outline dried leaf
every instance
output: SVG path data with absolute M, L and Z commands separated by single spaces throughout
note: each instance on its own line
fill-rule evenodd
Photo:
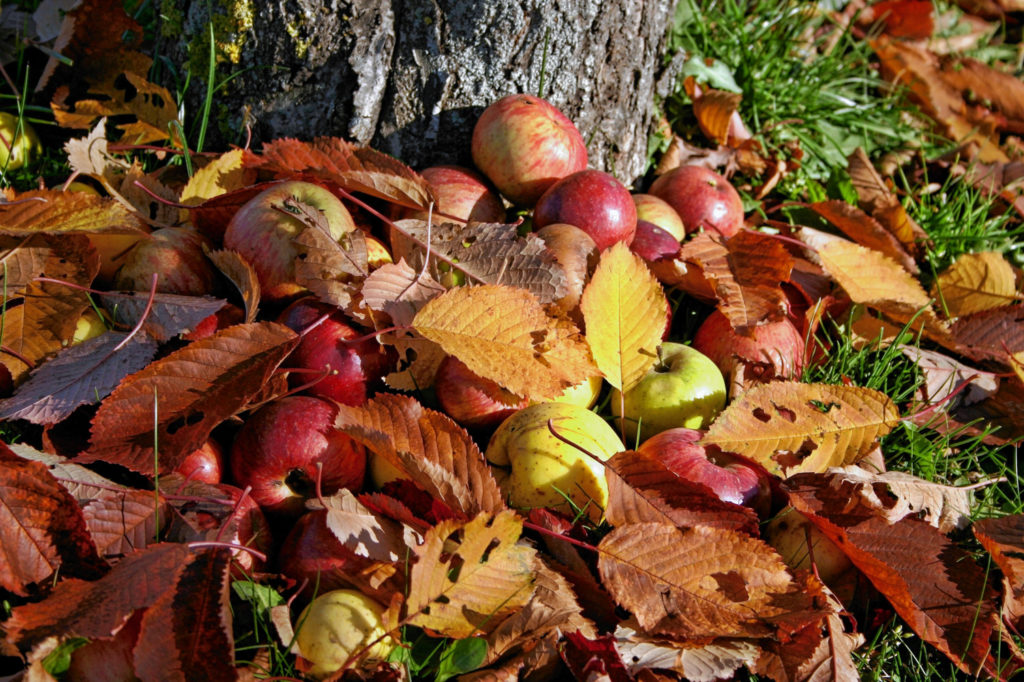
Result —
M 78 501 L 88 500 L 102 495 L 109 491 L 121 488 L 119 485 L 81 465 L 71 463 L 67 458 L 52 454 L 42 452 L 24 444 L 16 443 L 9 446 L 11 450 L 21 458 L 45 464 L 50 472 L 61 485 Z
M 429 185 L 425 179 L 392 157 L 369 148 L 354 145 L 340 138 L 320 137 L 308 143 L 288 138 L 277 139 L 265 145 L 261 156 L 245 151 L 242 162 L 246 167 L 268 172 L 279 178 L 293 176 L 300 173 L 319 179 L 336 183 L 349 191 L 361 192 L 411 208 L 426 210 L 430 204 L 438 204 Z
M 39 190 L 16 195 L 19 200 L 32 199 L 15 203 L 0 203 L 0 235 L 24 238 L 41 232 L 49 234 L 92 233 L 132 234 L 144 229 L 143 223 L 132 213 L 116 200 L 81 192 L 61 192 L 54 190 Z
M 753 387 L 728 406 L 711 425 L 701 444 L 718 446 L 727 451 L 738 452 L 761 464 L 771 473 L 785 477 L 801 472 L 821 472 L 830 467 L 855 463 L 871 450 L 878 439 L 890 431 L 900 419 L 897 408 L 884 393 L 863 387 L 787 382 L 776 382 Z
M 858 147 L 848 158 L 848 171 L 852 183 L 858 194 L 858 205 L 888 230 L 899 242 L 908 253 L 916 257 L 920 255 L 924 244 L 928 242 L 928 235 L 905 211 L 897 196 L 892 192 L 875 169 L 862 148 Z
M 344 309 L 351 309 L 362 282 L 369 273 L 365 237 L 359 229 L 348 233 L 335 240 L 326 230 L 317 227 L 308 227 L 293 239 L 296 248 L 295 271 L 295 282 L 311 291 L 323 301 Z
M 84 505 L 82 511 L 86 524 L 99 552 L 105 557 L 124 555 L 143 549 L 155 541 L 157 529 L 166 527 L 167 505 L 160 495 L 147 491 L 127 489 L 121 492 L 105 491 Z
M 773 635 L 784 625 L 788 628 L 799 622 L 820 620 L 809 595 L 804 594 L 788 572 L 781 558 L 765 543 L 748 535 L 724 529 L 699 526 L 683 529 L 667 524 L 649 522 L 622 526 L 611 531 L 600 543 L 598 567 L 604 584 L 619 604 L 633 613 L 643 630 L 652 635 L 662 634 L 685 639 L 701 639 L 715 637 L 764 637 Z
M 448 290 L 424 272 L 417 272 L 401 259 L 399 262 L 386 264 L 373 271 L 365 280 L 361 291 L 364 303 L 371 309 L 388 314 L 395 326 L 410 326 L 416 314 L 426 302 Z
M 474 515 L 480 512 L 497 512 L 505 509 L 502 495 L 479 448 L 466 431 L 444 414 L 425 408 L 412 397 L 381 393 L 362 407 L 340 406 L 335 425 L 404 473 L 424 490 L 449 506 L 468 515 Z
M 423 541 L 413 530 L 372 511 L 361 503 L 349 489 L 342 489 L 333 495 L 324 499 L 327 526 L 340 543 L 359 556 L 382 562 L 397 562 L 404 561 L 410 544 L 407 540 L 414 539 L 411 544 L 418 544 Z
M 1024 619 L 1024 557 L 1024 515 L 1016 514 L 997 518 L 983 519 L 975 522 L 972 529 L 976 538 L 990 555 L 1003 574 L 1003 599 L 1002 614 L 1004 619 L 1019 632 Z
M 933 15 L 934 8 L 931 0 L 883 0 L 875 4 L 864 8 L 864 12 L 858 16 L 858 21 L 870 25 L 880 21 L 884 33 L 895 38 L 918 40 L 930 37 L 934 29 Z
M 111 331 L 69 347 L 31 373 L 27 381 L 21 385 L 12 397 L 0 402 L 0 419 L 24 419 L 36 424 L 54 424 L 63 420 L 80 406 L 97 402 L 108 395 L 126 376 L 143 368 L 156 356 L 157 344 L 145 335 L 137 335 L 128 340 L 128 334 Z
M 995 592 L 985 571 L 938 530 L 917 518 L 908 518 L 892 523 L 878 516 L 876 510 L 860 502 L 855 492 L 856 483 L 831 484 L 830 477 L 801 473 L 783 483 L 791 504 L 837 544 L 853 563 L 888 600 L 895 610 L 917 635 L 940 650 L 964 672 L 986 671 L 995 676 L 996 666 L 991 645 L 996 616 Z
M 1017 304 L 993 309 L 961 317 L 950 327 L 950 335 L 954 343 L 953 347 L 962 354 L 975 361 L 991 361 L 1008 364 L 1007 356 L 1024 350 L 1024 305 Z
M 59 126 L 73 128 L 89 128 L 98 119 L 103 117 L 129 115 L 135 117 L 135 122 L 123 123 L 118 126 L 125 138 L 136 144 L 145 144 L 170 138 L 174 129 L 171 125 L 178 122 L 174 96 L 165 88 L 150 82 L 133 71 L 122 71 L 113 79 L 107 82 L 94 83 L 87 92 L 98 99 L 81 99 L 71 104 L 59 96 L 50 103 Z M 147 73 L 148 68 L 138 73 Z
M 613 387 L 626 391 L 638 383 L 657 360 L 657 350 L 664 334 L 666 321 L 669 314 L 668 303 L 660 283 L 652 275 L 640 257 L 632 253 L 626 245 L 620 242 L 603 252 L 598 265 L 582 296 L 581 305 L 587 331 L 587 339 L 598 367 Z
M 440 364 L 448 354 L 437 343 L 421 337 L 406 334 L 398 336 L 381 336 L 381 341 L 395 347 L 399 355 L 397 369 L 385 378 L 387 385 L 394 389 L 404 391 L 418 391 L 433 385 Z
M 141 321 L 143 330 L 159 342 L 166 342 L 182 334 L 194 330 L 201 321 L 214 314 L 226 304 L 226 300 L 205 296 L 187 296 L 157 293 L 150 298 L 149 292 L 120 292 L 115 294 L 101 295 L 100 299 L 106 309 L 113 311 L 114 322 L 123 328 L 132 329 Z M 146 316 L 143 322 L 144 312 Z
M 523 524 L 514 512 L 506 511 L 493 515 L 482 513 L 468 522 L 444 521 L 428 532 L 422 545 L 414 549 L 416 561 L 412 568 L 406 606 L 410 622 L 431 632 L 454 638 L 468 637 L 494 628 L 503 616 L 514 612 L 528 602 L 533 592 L 535 550 L 518 542 Z
M 183 216 L 187 219 L 187 213 L 175 205 L 179 200 L 179 191 L 164 184 L 154 175 L 145 173 L 140 160 L 134 160 L 121 179 L 115 195 L 123 199 L 141 216 L 145 216 L 151 224 L 162 226 L 174 226 L 180 224 L 179 218 Z
M 693 99 L 693 110 L 700 128 L 704 135 L 717 144 L 721 145 L 729 143 L 730 125 L 742 99 L 741 94 L 719 90 L 708 89 Z
M 210 260 L 232 283 L 241 295 L 245 309 L 245 323 L 251 323 L 255 321 L 260 300 L 260 287 L 258 277 L 253 266 L 235 251 L 220 249 L 205 252 Z
M 44 464 L 20 459 L 5 445 L 0 445 L 0 561 L 0 586 L 22 597 L 32 593 L 30 586 L 50 578 L 58 569 L 63 576 L 90 578 L 98 576 L 105 565 L 98 555 L 77 502 L 55 479 Z
M 1018 126 L 1024 122 L 1024 83 L 1018 78 L 976 59 L 968 57 L 943 60 L 941 74 L 944 81 L 961 92 L 972 102 L 980 102 L 986 107 L 994 109 L 1004 117 L 1002 128 L 1019 131 Z
M 296 334 L 280 324 L 266 322 L 231 326 L 174 352 L 128 378 L 102 403 L 92 422 L 90 448 L 77 459 L 81 462 L 105 461 L 122 465 L 139 472 L 151 473 L 154 466 L 154 448 L 159 447 L 159 471 L 167 471 L 176 467 L 184 457 L 202 444 L 215 426 L 240 409 L 258 392 L 298 341 Z
M 629 672 L 634 675 L 643 670 L 670 670 L 694 682 L 711 682 L 733 678 L 740 667 L 753 665 L 759 653 L 758 645 L 749 641 L 724 639 L 705 645 L 685 644 L 651 637 L 637 631 L 635 623 L 619 625 L 615 631 L 615 644 Z
M 931 292 L 948 317 L 957 317 L 1009 305 L 1020 300 L 1014 267 L 998 252 L 965 253 L 937 277 Z
M 998 379 L 994 373 L 982 371 L 961 363 L 944 354 L 913 346 L 902 345 L 900 349 L 902 353 L 916 363 L 923 379 L 915 394 L 916 399 L 923 405 L 942 405 L 951 396 L 960 393 L 960 404 L 971 405 L 994 395 L 998 389 Z
M 810 208 L 837 227 L 850 239 L 870 249 L 885 254 L 900 264 L 907 272 L 916 275 L 920 272 L 914 260 L 896 237 L 873 218 L 860 209 L 840 200 L 831 200 L 808 204 Z
M 680 477 L 669 469 L 660 459 L 643 452 L 627 451 L 615 455 L 605 463 L 610 498 L 605 513 L 606 520 L 613 526 L 644 522 L 670 523 L 682 527 L 701 525 L 724 528 L 757 536 L 758 520 L 756 514 L 749 508 L 723 501 L 709 488 Z
M 594 373 L 588 348 L 570 322 L 549 317 L 535 297 L 525 290 L 495 285 L 483 285 L 474 287 L 458 287 L 428 302 L 415 317 L 413 325 L 417 332 L 440 345 L 446 352 L 459 358 L 475 373 L 494 381 L 516 394 L 539 400 L 554 398 L 566 388 L 581 382 Z
M 243 149 L 234 149 L 219 156 L 197 170 L 182 189 L 180 203 L 192 206 L 197 205 L 215 197 L 253 184 L 252 172 L 247 172 L 242 163 Z

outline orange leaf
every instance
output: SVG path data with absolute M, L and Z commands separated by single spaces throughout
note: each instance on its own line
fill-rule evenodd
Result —
M 142 222 L 131 212 L 116 200 L 81 192 L 61 192 L 54 190 L 37 190 L 18 194 L 14 203 L 0 203 L 0 234 L 21 237 L 37 233 L 63 234 L 72 233 L 97 233 L 132 234 L 144 229 Z
M 234 190 L 240 189 L 253 183 L 254 178 L 250 177 L 253 173 L 247 172 L 242 163 L 243 150 L 235 149 L 219 156 L 195 172 L 182 190 L 179 202 L 190 206 L 200 204 L 207 200 Z
M 920 272 L 913 259 L 904 249 L 898 239 L 874 219 L 858 208 L 839 200 L 810 203 L 809 207 L 837 227 L 852 240 L 864 246 L 885 254 L 896 261 L 909 272 L 916 275 Z
M 570 321 L 549 317 L 535 297 L 525 290 L 496 285 L 455 288 L 428 302 L 416 315 L 412 325 L 418 333 L 440 345 L 446 352 L 459 358 L 475 373 L 497 382 L 514 393 L 540 400 L 554 398 L 566 388 L 581 382 L 595 373 L 589 350 Z
M 657 359 L 657 349 L 661 342 L 669 312 L 667 300 L 659 282 L 650 272 L 641 258 L 631 252 L 624 243 L 619 242 L 601 254 L 600 261 L 582 296 L 581 307 L 586 325 L 588 341 L 596 364 L 612 387 L 626 391 L 639 382 Z
M 752 387 L 725 409 L 712 424 L 701 444 L 718 446 L 724 450 L 740 453 L 758 462 L 771 472 L 784 477 L 800 472 L 821 472 L 830 467 L 855 463 L 874 447 L 877 439 L 889 432 L 899 419 L 897 408 L 885 394 L 868 388 L 792 382 L 775 382 Z
M 694 98 L 693 109 L 699 125 L 702 131 L 709 139 L 718 144 L 723 145 L 729 141 L 729 135 L 730 125 L 733 114 L 737 111 L 742 98 L 741 94 L 711 89 Z
M 965 253 L 937 277 L 932 289 L 932 293 L 949 317 L 957 317 L 1008 305 L 1020 300 L 1014 268 L 1000 253 L 996 252 Z
M 1004 594 L 1002 612 L 1004 617 L 1018 632 L 1024 623 L 1024 515 L 1015 514 L 1003 517 L 983 519 L 975 522 L 972 529 L 976 538 L 990 554 L 1003 575 Z

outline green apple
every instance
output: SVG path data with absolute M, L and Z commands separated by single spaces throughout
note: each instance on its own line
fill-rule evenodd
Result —
M 492 464 L 511 468 L 504 487 L 512 506 L 519 508 L 549 507 L 572 513 L 572 507 L 586 508 L 588 516 L 595 521 L 599 521 L 608 502 L 608 490 L 602 461 L 625 449 L 617 434 L 600 416 L 581 406 L 562 402 L 546 402 L 528 406 L 505 420 L 491 437 L 485 455 Z M 556 438 L 548 428 L 549 419 L 557 433 L 579 448 Z M 588 457 L 580 448 L 593 455 Z
M 681 427 L 696 429 L 705 428 L 724 407 L 726 402 L 726 385 L 721 371 L 708 357 L 689 346 L 673 342 L 665 342 L 658 348 L 658 360 L 645 376 L 621 398 L 622 394 L 617 389 L 612 392 L 611 407 L 629 441 L 635 440 L 640 427 L 640 441 L 667 429 Z
M 368 649 L 361 661 L 363 663 L 372 663 L 386 659 L 397 644 L 391 637 L 383 637 L 386 633 L 382 621 L 383 607 L 372 599 L 355 590 L 342 589 L 324 593 L 312 601 L 301 614 L 296 624 L 295 640 L 300 654 L 312 664 L 309 674 L 317 678 L 326 677 L 336 672 L 355 654 L 379 638 L 384 638 Z
M 18 117 L 6 112 L 0 112 L 0 171 L 6 171 L 15 170 L 31 163 L 42 150 L 41 143 L 34 129 L 24 120 L 19 123 Z

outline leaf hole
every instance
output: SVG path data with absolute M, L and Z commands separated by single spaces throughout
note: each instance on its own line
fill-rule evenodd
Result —
M 771 418 L 768 414 L 763 408 L 757 407 L 752 412 L 753 416 L 760 421 L 767 423 L 769 422 Z
M 167 428 L 167 433 L 170 435 L 174 435 L 181 429 L 185 427 L 189 427 L 202 422 L 205 418 L 205 415 L 202 411 L 197 413 L 184 416 L 180 416 L 168 423 Z

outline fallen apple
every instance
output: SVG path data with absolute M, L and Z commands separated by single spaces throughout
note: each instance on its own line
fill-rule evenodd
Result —
M 42 151 L 42 146 L 37 134 L 28 122 L 8 112 L 0 112 L 0 170 L 5 172 L 16 170 L 31 164 Z
M 205 296 L 211 293 L 217 281 L 217 271 L 205 254 L 204 248 L 212 246 L 206 237 L 194 229 L 186 227 L 167 227 L 158 229 L 148 235 L 141 236 L 127 254 L 114 279 L 115 288 L 128 291 L 150 291 L 153 273 L 158 274 L 156 292 L 189 296 Z
M 424 168 L 420 173 L 430 184 L 433 189 L 437 203 L 434 208 L 433 219 L 435 223 L 456 220 L 463 222 L 505 222 L 505 208 L 499 196 L 481 175 L 472 169 L 451 165 Z M 399 217 L 427 220 L 427 212 L 406 209 Z M 451 217 L 437 216 L 439 212 Z
M 853 564 L 843 551 L 803 514 L 792 507 L 786 507 L 766 524 L 763 531 L 763 538 L 776 549 L 788 566 L 795 569 L 811 569 L 813 565 L 822 581 L 832 589 L 842 586 L 847 576 L 855 573 Z
M 644 377 L 624 394 L 613 389 L 610 406 L 629 442 L 637 439 L 641 442 L 657 433 L 676 427 L 699 429 L 706 427 L 724 407 L 726 402 L 726 387 L 723 375 L 709 358 L 690 346 L 674 342 L 663 342 L 658 349 L 658 359 Z
M 312 223 L 321 225 L 333 239 L 337 239 L 356 228 L 351 214 L 340 200 L 325 187 L 301 181 L 286 181 L 265 190 L 248 201 L 235 213 L 224 232 L 223 247 L 239 252 L 253 266 L 259 280 L 263 299 L 269 301 L 279 301 L 296 296 L 305 290 L 295 280 L 294 262 L 298 251 L 292 240 Z
M 638 221 L 645 220 L 668 232 L 676 238 L 677 242 L 685 241 L 687 234 L 682 219 L 673 207 L 662 199 L 650 194 L 639 193 L 632 195 L 636 208 Z
M 437 399 L 443 411 L 462 426 L 471 429 L 481 429 L 495 426 L 528 404 L 528 400 L 505 389 L 500 385 L 475 373 L 463 362 L 457 358 L 449 355 L 442 360 L 435 376 L 434 388 Z
M 662 258 L 668 258 L 676 256 L 680 249 L 680 243 L 674 235 L 651 222 L 644 220 L 638 220 L 635 235 L 629 247 L 632 251 L 649 263 Z
M 501 98 L 486 108 L 474 126 L 471 143 L 471 153 L 475 166 L 486 175 L 502 194 L 516 204 L 531 206 L 555 182 L 587 167 L 587 148 L 580 133 L 572 122 L 555 107 L 543 99 L 527 94 L 515 94 Z
M 566 223 L 577 226 L 593 239 L 597 247 L 601 251 L 620 241 L 628 244 L 633 240 L 637 225 L 636 208 L 628 189 L 610 174 L 597 170 L 587 169 L 568 175 L 550 186 L 538 200 L 533 213 L 534 230 L 555 223 Z
M 599 521 L 608 502 L 608 489 L 602 462 L 625 448 L 615 432 L 598 414 L 579 406 L 566 403 L 548 402 L 528 406 L 505 420 L 493 434 L 486 449 L 486 458 L 494 465 L 511 468 L 506 484 L 510 505 L 519 508 L 549 507 L 571 513 L 583 509 L 592 521 Z M 556 433 L 576 446 L 563 441 L 552 434 L 548 427 L 549 419 Z
M 723 176 L 710 169 L 700 166 L 680 166 L 657 178 L 649 189 L 649 193 L 664 200 L 674 208 L 683 222 L 687 234 L 702 230 L 730 237 L 743 228 L 744 220 L 742 199 L 729 181 Z
M 174 470 L 174 471 L 183 475 L 187 481 L 199 481 L 210 484 L 217 484 L 221 482 L 225 465 L 225 460 L 223 449 L 215 439 L 208 438 L 200 447 L 188 454 Z
M 356 575 L 374 563 L 371 559 L 356 554 L 353 550 L 341 543 L 327 525 L 327 511 L 323 509 L 313 509 L 299 517 L 281 545 L 277 553 L 278 571 L 298 584 L 308 581 L 309 586 L 315 586 L 319 592 L 352 587 L 352 583 L 346 576 Z
M 235 482 L 240 486 L 251 486 L 251 497 L 265 512 L 295 517 L 302 513 L 306 499 L 316 496 L 318 480 L 322 494 L 328 495 L 344 487 L 358 490 L 362 484 L 366 463 L 365 449 L 345 433 L 335 428 L 334 423 L 339 408 L 331 402 L 310 396 L 287 396 L 264 406 L 250 415 L 236 435 L 230 450 L 230 467 Z
M 578 307 L 589 273 L 595 265 L 599 256 L 596 243 L 588 234 L 576 226 L 565 223 L 551 223 L 536 230 L 536 235 L 541 238 L 565 271 L 568 290 L 566 294 L 556 302 L 560 310 L 568 313 Z
M 751 507 L 760 514 L 766 514 L 771 501 L 769 476 L 765 471 L 735 455 L 715 449 L 710 451 L 698 443 L 703 434 L 698 431 L 680 427 L 662 431 L 647 439 L 639 446 L 638 451 L 653 456 L 681 478 L 704 485 L 713 491 L 718 498 L 724 501 Z
M 342 589 L 329 591 L 317 597 L 302 611 L 295 624 L 295 642 L 302 657 L 312 664 L 307 673 L 316 678 L 324 678 L 338 671 L 365 648 L 357 664 L 370 664 L 385 660 L 397 644 L 385 631 L 382 620 L 384 609 L 379 603 L 355 590 Z

